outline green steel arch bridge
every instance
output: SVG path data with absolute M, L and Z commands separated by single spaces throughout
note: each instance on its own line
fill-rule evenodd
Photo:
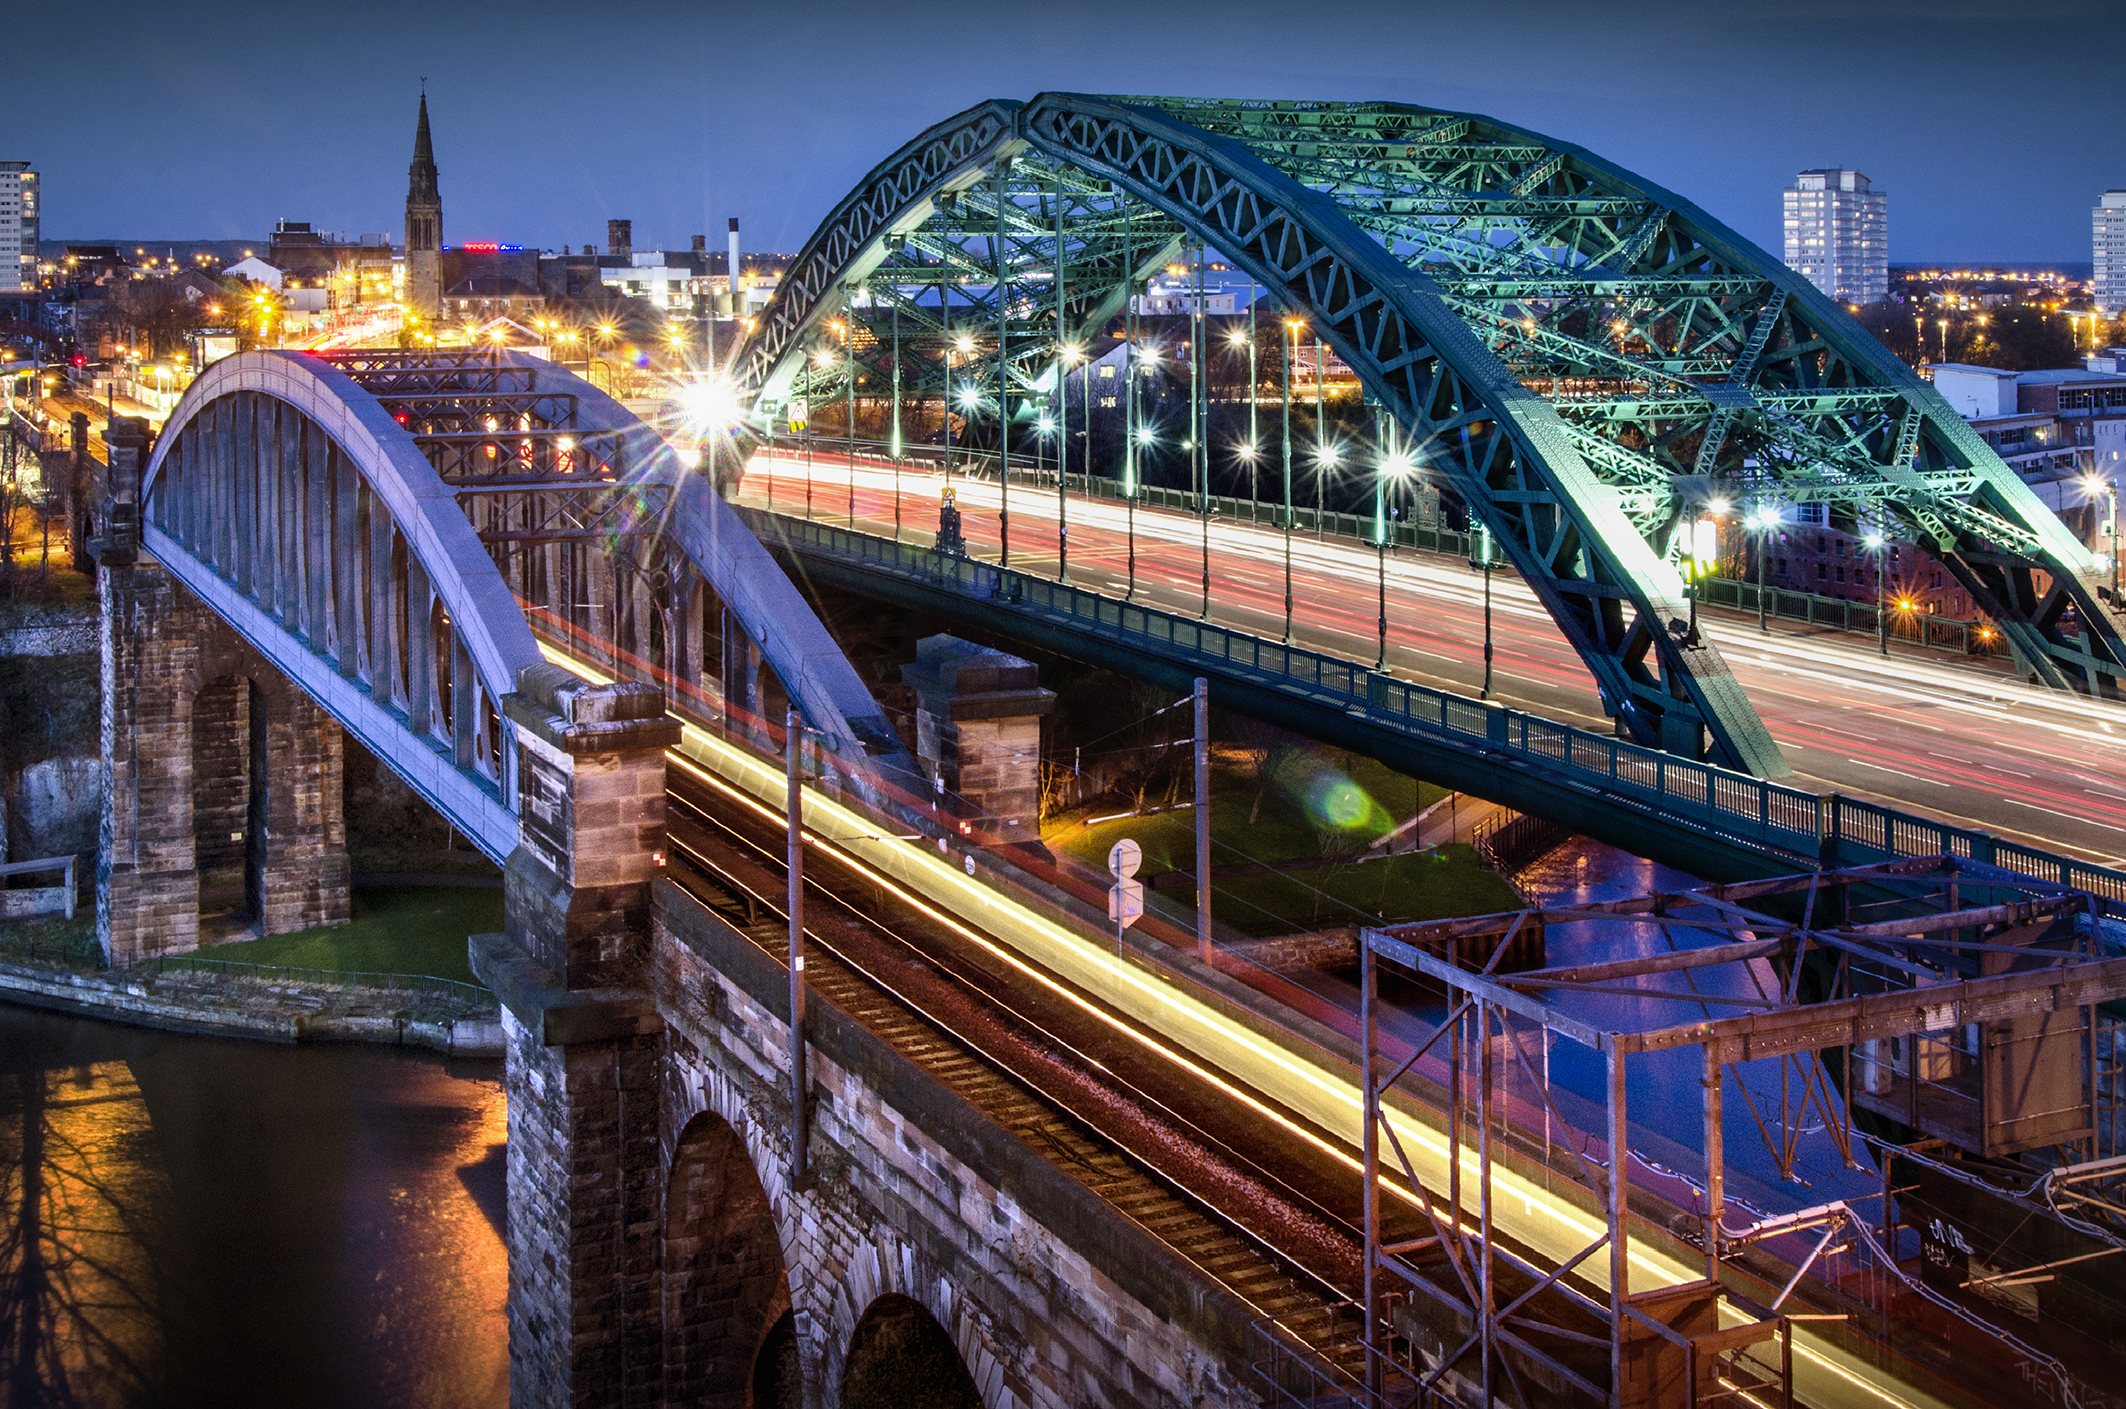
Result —
M 1213 249 L 1321 337 L 1354 372 L 1409 454 L 1481 519 L 1587 665 L 1609 709 L 1634 741 L 1772 778 L 1789 771 L 1777 745 L 1714 647 L 1691 631 L 1680 562 L 1687 518 L 1717 498 L 1750 512 L 1822 504 L 1834 522 L 1871 526 L 1935 554 L 2044 684 L 2116 698 L 2126 651 L 2091 554 L 1936 393 L 1806 280 L 1686 200 L 1582 148 L 1483 117 L 1400 104 L 1050 95 L 986 102 L 924 131 L 871 171 L 817 228 L 732 363 L 732 381 L 756 428 L 793 398 L 840 399 L 853 378 L 915 398 L 980 384 L 991 416 L 1024 426 L 1054 397 L 1067 363 L 1185 249 Z M 949 349 L 978 341 L 981 350 L 952 367 Z

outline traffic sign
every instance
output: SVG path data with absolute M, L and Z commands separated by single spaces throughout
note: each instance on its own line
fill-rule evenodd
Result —
M 1134 879 L 1142 861 L 1141 847 L 1133 840 L 1125 838 L 1115 842 L 1109 853 L 1108 864 L 1115 883 L 1110 889 L 1108 899 L 1108 915 L 1116 924 L 1119 931 L 1127 928 L 1141 918 L 1144 912 L 1144 882 Z
M 1116 842 L 1111 848 L 1108 858 L 1110 874 L 1119 880 L 1135 876 L 1141 864 L 1142 854 L 1141 847 L 1132 839 L 1125 838 Z
M 1117 923 L 1118 928 L 1126 929 L 1142 917 L 1144 910 L 1144 883 L 1134 878 L 1122 878 L 1110 888 L 1108 899 L 1109 918 Z

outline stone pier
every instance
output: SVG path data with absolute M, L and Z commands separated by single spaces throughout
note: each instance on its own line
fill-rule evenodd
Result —
M 1041 718 L 1054 708 L 1055 692 L 1039 687 L 1037 667 L 1024 659 L 942 634 L 921 639 L 916 663 L 902 666 L 903 681 L 918 693 L 916 754 L 948 791 L 957 793 L 996 818 L 1021 827 L 1029 838 L 1039 839 Z
M 145 422 L 120 416 L 111 425 L 109 481 L 101 535 L 94 543 L 100 604 L 102 801 L 97 889 L 98 939 L 113 966 L 200 946 L 202 909 L 227 915 L 223 935 L 279 933 L 349 920 L 349 868 L 342 805 L 343 735 L 338 725 L 137 546 L 138 481 L 148 448 Z

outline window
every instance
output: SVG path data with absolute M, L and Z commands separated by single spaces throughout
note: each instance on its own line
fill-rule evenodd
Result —
M 1840 583 L 1845 582 L 1845 569 L 1841 566 L 1836 569 L 1835 580 Z
M 1835 541 L 1835 552 L 1837 556 L 1842 557 L 1846 555 L 1846 540 L 1840 538 Z
M 1776 575 L 1783 577 L 1787 576 L 1788 570 L 1787 558 L 1782 557 L 1777 559 L 1776 566 Z
M 1100 368 L 1100 379 L 1113 380 L 1115 375 L 1115 367 L 1111 364 L 1103 364 Z
M 1819 563 L 1817 566 L 1817 575 L 1819 581 L 1827 580 L 1828 568 L 1823 564 Z

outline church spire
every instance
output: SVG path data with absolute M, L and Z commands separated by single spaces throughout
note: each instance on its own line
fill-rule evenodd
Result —
M 424 92 L 420 99 L 414 154 L 409 169 L 409 204 L 438 204 L 437 169 L 434 159 L 428 114 Z
M 424 91 L 420 101 L 414 155 L 409 167 L 409 187 L 406 205 L 404 302 L 413 313 L 433 319 L 441 308 L 441 210 L 437 168 L 434 157 Z

